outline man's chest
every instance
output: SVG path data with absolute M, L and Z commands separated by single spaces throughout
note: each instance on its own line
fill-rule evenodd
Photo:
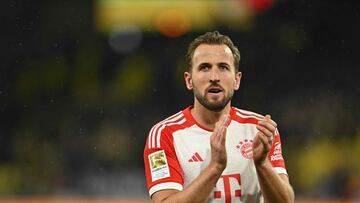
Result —
M 204 130 L 196 126 L 193 126 L 185 130 L 174 132 L 173 137 L 174 146 L 178 160 L 183 168 L 184 169 L 191 168 L 190 172 L 196 169 L 204 169 L 208 164 L 211 159 L 211 154 L 210 139 L 212 132 Z M 228 166 L 226 171 L 231 172 L 235 169 L 237 171 L 252 162 L 252 143 L 257 131 L 255 125 L 237 124 L 230 124 L 227 130 L 226 139 L 226 147 L 228 159 Z
M 227 166 L 214 189 L 212 197 L 214 200 L 219 199 L 231 198 L 240 199 L 242 195 L 243 198 L 250 194 L 257 195 L 259 191 L 259 186 L 255 169 L 252 158 L 252 141 L 257 131 L 254 125 L 230 125 L 227 130 L 226 139 L 227 161 Z M 186 130 L 177 132 L 173 135 L 174 141 L 174 145 L 178 160 L 184 175 L 184 188 L 188 185 L 207 167 L 211 160 L 211 156 L 210 137 L 213 132 L 206 131 L 197 127 L 193 127 Z

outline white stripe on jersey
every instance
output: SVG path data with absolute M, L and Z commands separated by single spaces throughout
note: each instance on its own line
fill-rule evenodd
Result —
M 155 138 L 156 134 L 155 134 L 157 130 L 161 125 L 177 121 L 178 120 L 182 117 L 184 116 L 182 112 L 181 111 L 176 114 L 160 122 L 154 126 L 152 128 L 148 136 L 148 147 L 149 149 L 153 147 L 155 147 Z
M 243 118 L 254 118 L 259 120 L 261 118 L 254 116 L 250 116 L 249 114 L 249 116 L 241 114 L 237 112 L 236 111 L 236 115 L 237 115 Z
M 263 118 L 264 116 L 261 115 L 253 112 L 248 111 L 235 108 L 236 110 L 236 115 L 237 115 L 243 118 L 253 118 L 258 119 L 258 120 Z M 275 135 L 279 135 L 279 132 L 277 128 L 275 130 Z M 241 113 L 251 114 L 249 115 L 245 115 Z
M 287 176 L 287 170 L 285 168 L 279 167 L 274 167 L 275 172 L 277 172 L 279 174 L 286 174 Z
M 153 132 L 157 126 L 167 121 L 168 120 L 172 119 L 177 116 L 178 116 L 182 113 L 181 111 L 179 112 L 174 115 L 167 118 L 153 126 L 150 131 L 148 137 L 148 148 L 150 149 L 152 145 L 153 144 L 151 143 L 156 141 L 154 139 L 152 139 Z M 152 140 L 153 140 L 154 140 L 153 142 Z
M 254 115 L 244 115 L 238 112 L 236 112 L 236 115 L 243 118 L 254 118 L 258 120 L 261 119 L 261 118 Z
M 156 139 L 157 137 L 156 147 L 160 148 L 160 143 L 161 131 L 167 126 L 178 125 L 183 124 L 186 120 L 186 118 L 183 118 L 183 119 L 175 123 L 167 123 L 162 126 L 161 127 L 158 132 L 156 136 L 157 136 Z
M 173 119 L 178 116 L 181 116 L 179 115 L 183 113 L 181 111 L 176 114 L 172 116 L 171 116 L 155 125 L 154 125 L 149 134 L 148 139 L 149 139 L 148 142 L 148 147 L 149 149 L 153 147 L 155 144 L 155 137 L 153 137 L 154 132 L 156 132 L 157 127 L 163 123 L 167 121 L 169 121 Z
M 160 183 L 151 187 L 149 191 L 150 197 L 151 197 L 154 192 L 165 189 L 175 189 L 180 191 L 183 190 L 183 186 L 180 184 L 176 182 L 167 182 L 163 183 Z
M 235 110 L 239 113 L 243 115 L 241 116 L 254 116 L 258 118 L 259 119 L 260 117 L 260 119 L 264 117 L 264 116 L 261 115 L 253 112 L 241 109 L 235 108 Z M 249 115 L 244 115 L 244 114 L 248 114 Z

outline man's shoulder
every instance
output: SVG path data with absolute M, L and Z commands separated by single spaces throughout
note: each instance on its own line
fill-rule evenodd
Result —
M 264 116 L 258 113 L 248 110 L 241 109 L 236 107 L 232 107 L 236 112 L 237 113 L 241 115 L 248 116 L 253 116 L 261 118 L 265 117 Z
M 233 119 L 241 123 L 252 123 L 256 124 L 258 121 L 264 117 L 263 115 L 256 113 L 252 111 L 242 109 L 234 107 L 232 107 L 233 111 Z
M 171 127 L 170 129 L 178 128 L 186 125 L 186 121 L 190 120 L 189 119 L 189 117 L 187 114 L 188 108 L 185 109 L 180 111 L 170 116 L 169 116 L 162 120 L 158 122 L 154 125 L 152 126 L 152 130 L 168 128 Z
M 186 110 L 183 110 L 166 118 L 152 126 L 152 127 L 149 132 L 147 144 L 149 149 L 152 148 L 159 148 L 161 144 L 161 139 L 170 140 L 171 140 L 172 134 L 176 131 L 182 129 L 183 129 L 189 126 L 190 122 L 187 122 L 186 114 Z

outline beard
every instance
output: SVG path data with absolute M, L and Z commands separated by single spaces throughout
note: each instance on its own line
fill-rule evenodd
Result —
M 206 97 L 206 93 L 202 95 L 194 85 L 194 89 L 193 90 L 195 98 L 199 101 L 199 103 L 210 111 L 219 112 L 224 109 L 226 105 L 230 102 L 233 96 L 234 92 L 235 91 L 231 91 L 227 93 L 229 94 L 225 94 L 224 98 L 220 99 L 222 100 L 212 102 Z

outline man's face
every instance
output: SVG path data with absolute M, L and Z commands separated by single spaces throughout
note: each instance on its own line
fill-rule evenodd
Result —
M 225 45 L 214 45 L 202 44 L 195 49 L 193 56 L 191 73 L 185 72 L 185 79 L 188 90 L 194 90 L 195 102 L 198 102 L 206 108 L 212 111 L 221 111 L 229 102 L 231 100 L 235 90 L 239 88 L 241 76 L 240 72 L 236 73 L 234 65 L 234 58 L 230 48 Z

